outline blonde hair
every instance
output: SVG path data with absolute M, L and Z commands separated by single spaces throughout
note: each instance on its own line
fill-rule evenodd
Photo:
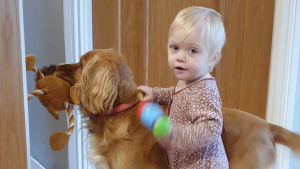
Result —
M 201 40 L 203 40 L 206 48 L 207 48 L 210 56 L 214 56 L 221 51 L 224 45 L 226 38 L 225 31 L 221 15 L 213 9 L 203 7 L 195 6 L 185 8 L 179 12 L 170 27 L 169 32 L 169 37 L 176 28 L 180 27 L 184 29 L 185 33 L 185 37 L 191 35 L 199 35 Z M 218 59 L 213 67 L 220 61 Z

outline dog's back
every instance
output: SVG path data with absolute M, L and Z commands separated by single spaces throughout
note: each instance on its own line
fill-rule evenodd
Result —
M 275 164 L 276 158 L 276 151 L 275 144 L 278 143 L 282 144 L 290 148 L 295 152 L 299 152 L 300 148 L 300 137 L 297 135 L 286 130 L 281 127 L 268 123 L 264 120 L 260 118 L 245 112 L 239 110 L 228 108 L 223 108 L 224 126 L 222 135 L 222 139 L 224 144 L 229 161 L 230 169 L 267 169 L 271 167 Z

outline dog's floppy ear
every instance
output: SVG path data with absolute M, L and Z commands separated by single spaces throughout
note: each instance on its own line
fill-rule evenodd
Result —
M 75 105 L 81 105 L 78 94 L 77 93 L 74 86 L 73 85 L 70 89 L 70 95 L 71 99 Z
M 112 110 L 114 101 L 117 97 L 118 87 L 120 83 L 120 79 L 117 67 L 118 66 L 114 63 L 117 62 L 106 57 L 102 57 L 100 54 L 96 54 L 87 64 L 84 68 L 82 72 L 81 79 L 74 85 L 74 89 L 77 96 L 79 96 L 79 100 L 86 110 L 94 114 L 100 113 L 104 115 L 108 113 Z

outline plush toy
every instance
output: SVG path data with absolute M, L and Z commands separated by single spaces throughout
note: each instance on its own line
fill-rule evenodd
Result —
M 28 95 L 28 100 L 32 99 L 35 95 L 39 100 L 40 102 L 47 110 L 53 117 L 54 119 L 58 120 L 58 111 L 67 110 L 68 118 L 68 128 L 67 132 L 56 132 L 52 134 L 49 140 L 49 144 L 52 150 L 59 151 L 65 147 L 69 140 L 69 138 L 73 131 L 74 127 L 74 117 L 72 113 L 72 102 L 70 96 L 70 91 L 71 85 L 63 79 L 55 77 L 53 75 L 55 71 L 55 65 L 51 65 L 47 67 L 45 66 L 40 70 L 35 66 L 36 60 L 35 55 L 30 54 L 26 56 L 26 71 L 32 71 L 36 73 L 35 82 L 36 80 L 35 90 Z

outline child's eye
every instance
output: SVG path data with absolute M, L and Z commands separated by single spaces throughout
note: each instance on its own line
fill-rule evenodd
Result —
M 194 54 L 198 52 L 194 49 L 190 49 L 189 52 L 189 53 Z
M 170 46 L 171 50 L 176 51 L 179 49 L 177 46 Z

